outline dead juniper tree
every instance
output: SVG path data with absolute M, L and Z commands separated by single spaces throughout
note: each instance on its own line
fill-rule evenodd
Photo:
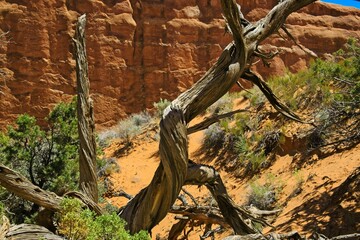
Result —
M 242 14 L 235 0 L 221 0 L 222 7 L 228 30 L 232 34 L 234 41 L 225 48 L 218 60 L 206 73 L 203 77 L 188 90 L 175 99 L 165 111 L 160 124 L 160 143 L 159 148 L 161 161 L 150 184 L 134 197 L 124 208 L 120 216 L 127 221 L 129 230 L 133 233 L 143 229 L 150 230 L 165 217 L 177 198 L 183 185 L 187 184 L 200 185 L 206 184 L 217 203 L 225 220 L 233 229 L 236 234 L 246 234 L 257 233 L 253 226 L 246 224 L 238 210 L 228 195 L 219 175 L 211 166 L 193 164 L 188 158 L 187 124 L 195 117 L 204 111 L 227 92 L 237 82 L 240 77 L 252 82 L 259 87 L 275 108 L 285 115 L 297 121 L 302 121 L 285 106 L 279 102 L 265 82 L 258 76 L 251 71 L 250 67 L 253 57 L 270 58 L 275 54 L 259 52 L 258 46 L 261 42 L 282 27 L 288 15 L 297 10 L 315 1 L 316 0 L 287 0 L 279 2 L 264 18 L 254 23 L 249 22 L 242 18 Z
M 98 195 L 96 157 L 95 123 L 94 121 L 93 106 L 93 102 L 90 96 L 90 85 L 88 77 L 88 68 L 86 50 L 85 37 L 86 15 L 83 15 L 79 17 L 74 40 L 76 52 L 77 93 L 77 98 L 78 129 L 80 144 L 79 151 L 80 189 L 93 201 L 97 203 L 98 201 Z
M 127 221 L 130 232 L 134 233 L 144 229 L 149 231 L 163 219 L 171 209 L 183 186 L 188 184 L 197 185 L 206 185 L 217 202 L 223 218 L 227 225 L 231 226 L 236 234 L 256 234 L 257 232 L 254 227 L 243 219 L 248 217 L 244 211 L 236 206 L 229 196 L 218 172 L 213 167 L 193 163 L 188 157 L 188 136 L 187 126 L 190 121 L 204 111 L 227 92 L 241 78 L 251 81 L 258 86 L 276 109 L 288 117 L 297 121 L 302 121 L 277 99 L 264 81 L 256 74 L 251 71 L 250 66 L 255 56 L 264 59 L 271 58 L 275 54 L 261 52 L 258 47 L 262 41 L 282 28 L 288 15 L 317 0 L 285 0 L 278 3 L 264 18 L 252 23 L 244 19 L 239 6 L 235 0 L 221 0 L 222 7 L 228 30 L 232 35 L 234 41 L 225 48 L 218 60 L 205 74 L 199 81 L 173 101 L 169 107 L 165 110 L 160 123 L 160 140 L 159 149 L 161 161 L 150 184 L 139 192 L 121 211 L 120 217 Z M 52 193 L 47 192 L 33 185 L 29 181 L 10 169 L 0 164 L 0 185 L 17 195 L 53 211 L 58 211 L 61 198 Z M 93 179 L 90 174 L 83 184 L 85 193 L 89 195 L 85 204 L 90 205 L 101 215 L 101 210 L 91 199 L 96 201 L 96 197 L 88 192 L 96 191 L 92 183 Z M 173 229 L 175 233 L 180 231 L 187 222 L 183 222 Z M 78 127 L 92 128 L 91 123 L 86 123 Z M 92 168 L 90 160 L 88 168 Z M 80 195 L 72 193 L 76 196 Z

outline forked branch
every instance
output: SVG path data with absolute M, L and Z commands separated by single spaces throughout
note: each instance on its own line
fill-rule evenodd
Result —
M 160 164 L 149 186 L 145 188 L 129 202 L 121 213 L 121 217 L 127 221 L 130 232 L 134 233 L 142 229 L 151 230 L 159 221 L 163 219 L 175 201 L 180 192 L 183 185 L 191 182 L 191 180 L 200 177 L 200 172 L 192 171 L 192 166 L 188 166 L 188 157 L 187 124 L 195 117 L 204 111 L 227 92 L 238 80 L 245 70 L 249 61 L 260 42 L 280 28 L 289 14 L 316 0 L 288 0 L 280 3 L 263 19 L 254 24 L 247 24 L 244 30 L 241 24 L 241 12 L 235 0 L 221 0 L 224 16 L 235 41 L 229 44 L 224 50 L 215 65 L 208 70 L 205 75 L 188 90 L 175 99 L 164 112 L 160 126 Z M 216 184 L 212 185 L 208 184 L 210 190 L 217 201 L 223 215 L 226 220 L 238 234 L 255 233 L 255 229 L 245 223 L 232 201 L 228 196 L 220 178 L 216 178 Z M 290 111 L 281 105 L 274 96 L 273 104 L 294 119 L 298 120 L 297 115 L 292 115 Z M 268 90 L 261 80 L 259 83 L 263 90 Z

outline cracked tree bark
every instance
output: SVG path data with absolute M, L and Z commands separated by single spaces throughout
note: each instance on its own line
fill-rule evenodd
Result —
M 150 230 L 165 217 L 175 200 L 190 174 L 190 169 L 188 163 L 188 146 L 186 125 L 194 118 L 226 93 L 244 72 L 261 42 L 281 27 L 289 14 L 315 1 L 316 0 L 287 0 L 280 3 L 269 12 L 266 17 L 253 24 L 246 22 L 245 28 L 240 24 L 242 13 L 234 0 L 221 0 L 224 16 L 234 39 L 225 49 L 214 66 L 210 68 L 204 76 L 188 90 L 175 99 L 165 111 L 160 124 L 160 164 L 150 184 L 139 193 L 128 203 L 120 214 L 128 223 L 128 228 L 132 234 L 143 229 Z M 231 211 L 231 200 L 227 195 L 222 183 L 210 189 L 217 199 L 223 215 L 238 234 L 250 233 L 256 231 L 250 227 Z
M 48 191 L 42 189 L 30 182 L 27 178 L 15 171 L 7 167 L 0 163 L 0 185 L 16 195 L 26 200 L 34 203 L 40 206 L 55 212 L 60 210 L 60 203 L 63 199 L 63 197 L 59 196 L 52 192 Z M 86 195 L 82 193 L 78 192 L 69 192 L 64 195 L 67 196 L 77 198 L 81 200 L 84 204 L 99 215 L 103 213 L 103 210 L 90 198 Z
M 20 174 L 8 168 L 1 164 L 0 165 L 0 185 L 16 195 L 24 199 L 34 203 L 45 208 L 49 209 L 53 211 L 58 211 L 60 208 L 60 203 L 62 198 L 56 195 L 55 193 L 44 190 L 33 184 L 26 178 Z
M 98 192 L 96 168 L 96 152 L 95 129 L 92 101 L 89 94 L 90 86 L 88 75 L 88 66 L 86 52 L 85 34 L 86 16 L 85 14 L 79 17 L 76 27 L 75 40 L 74 38 L 76 53 L 76 67 L 77 89 L 77 102 L 78 124 L 78 129 L 80 145 L 79 150 L 80 188 L 87 196 L 97 203 L 98 201 Z
M 213 168 L 209 166 L 205 165 L 195 164 L 189 161 L 187 176 L 185 183 L 185 185 L 205 185 L 211 193 L 214 198 L 218 204 L 220 210 L 224 218 L 228 224 L 232 227 L 236 234 L 244 234 L 257 233 L 254 227 L 247 225 L 239 212 L 237 207 L 228 194 L 224 184 L 218 172 Z

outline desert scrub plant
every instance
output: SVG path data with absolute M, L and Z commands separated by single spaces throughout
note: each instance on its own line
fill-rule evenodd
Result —
M 296 183 L 296 188 L 301 188 L 304 182 L 305 182 L 303 174 L 301 171 L 302 170 L 296 169 L 293 171 L 293 175 L 295 179 Z
M 99 147 L 103 149 L 109 146 L 111 142 L 111 140 L 115 139 L 117 136 L 117 134 L 114 128 L 112 128 L 110 129 L 104 130 L 98 133 L 97 136 L 96 141 L 97 139 L 97 145 L 98 143 Z
M 247 140 L 244 135 L 244 133 L 238 134 L 234 142 L 233 148 L 235 153 L 239 154 L 237 155 L 247 154 L 250 150 L 250 146 Z
M 122 138 L 128 141 L 135 136 L 140 133 L 142 127 L 148 123 L 152 120 L 151 116 L 146 112 L 140 112 L 142 113 L 134 114 L 130 115 L 129 117 L 119 122 L 116 131 L 117 129 L 117 137 L 118 137 Z
M 231 135 L 230 139 L 232 140 L 232 152 L 237 155 L 238 160 L 240 165 L 245 167 L 245 173 L 252 173 L 258 171 L 260 168 L 265 166 L 267 153 L 264 148 L 262 142 L 266 136 L 259 128 L 259 118 L 255 117 L 252 117 L 248 114 L 239 114 L 235 116 L 235 122 L 228 129 L 228 131 Z
M 274 208 L 274 204 L 275 204 L 277 200 L 276 197 L 276 193 L 274 188 L 271 184 L 267 183 L 263 185 L 260 184 L 256 182 L 250 183 L 250 187 L 251 191 L 248 198 L 248 203 L 249 205 L 253 205 L 260 209 L 265 210 L 270 210 Z
M 259 170 L 260 168 L 264 167 L 264 163 L 265 164 L 267 159 L 266 158 L 265 154 L 262 152 L 259 152 L 255 153 L 248 153 L 246 156 L 247 160 L 247 164 L 246 166 L 249 172 L 250 169 L 250 172 L 255 172 Z
M 265 156 L 269 154 L 279 145 L 281 136 L 282 133 L 278 130 L 270 130 L 268 131 L 265 127 L 265 132 L 263 132 L 260 140 L 257 144 L 255 150 L 255 152 L 263 152 Z
M 70 240 L 76 240 L 85 239 L 88 234 L 90 230 L 89 227 L 91 220 L 95 215 L 89 210 L 82 210 L 82 203 L 77 199 L 64 198 L 60 204 L 60 211 L 56 214 L 57 220 L 57 229 L 58 233 L 64 236 Z
M 107 240 L 113 240 L 117 239 L 122 240 L 150 240 L 148 233 L 145 231 L 141 231 L 131 236 L 125 228 L 126 222 L 120 218 L 115 212 L 109 214 L 105 214 L 97 217 L 90 223 L 90 230 L 89 234 L 86 238 L 86 240 L 98 240 L 102 239 Z
M 134 235 L 130 235 L 128 231 L 124 229 L 126 224 L 115 212 L 105 214 L 98 216 L 93 212 L 88 209 L 84 209 L 82 204 L 78 199 L 64 198 L 60 204 L 61 208 L 59 212 L 56 216 L 57 220 L 57 227 L 58 233 L 70 240 L 78 240 L 82 239 L 89 240 L 149 240 L 148 232 L 142 231 Z
M 313 121 L 315 127 L 310 129 L 304 128 L 305 133 L 307 137 L 306 146 L 309 151 L 329 146 L 333 148 L 344 149 L 347 147 L 353 146 L 360 141 L 360 110 L 360 47 L 358 41 L 350 38 L 344 49 L 341 50 L 334 54 L 332 59 L 327 61 L 319 59 L 314 60 L 310 65 L 309 69 L 295 74 L 288 72 L 283 77 L 274 77 L 269 80 L 269 85 L 282 102 L 293 110 L 303 109 L 307 116 L 307 120 Z M 264 136 L 263 140 L 259 143 L 260 147 L 264 143 L 275 143 L 281 141 L 281 135 L 276 137 L 276 132 L 266 126 L 262 122 L 263 129 L 258 129 L 259 134 Z M 244 94 L 249 98 L 253 105 L 264 102 L 258 100 L 261 95 L 253 94 Z M 276 144 L 266 144 L 265 155 L 267 155 Z
M 255 206 L 260 209 L 266 210 L 270 210 L 275 208 L 277 204 L 278 196 L 281 192 L 283 187 L 283 183 L 281 183 L 273 174 L 269 174 L 267 175 L 266 176 L 266 180 L 264 184 L 260 184 L 258 180 L 256 179 L 252 182 L 249 184 L 250 190 L 250 192 L 248 196 L 248 204 L 251 205 L 251 204 Z
M 135 125 L 140 127 L 145 125 L 149 123 L 153 120 L 150 114 L 146 111 L 142 111 L 142 112 L 136 114 L 132 114 L 131 117 L 132 120 Z
M 98 168 L 98 176 L 103 177 L 107 177 L 114 173 L 118 173 L 120 171 L 120 167 L 115 158 L 107 158 L 109 159 L 104 159 L 104 165 L 100 168 Z
M 98 136 L 98 141 L 99 145 L 103 148 L 107 147 L 113 139 L 119 138 L 125 140 L 125 142 L 129 144 L 131 141 L 131 139 L 140 133 L 142 128 L 147 124 L 152 123 L 153 119 L 148 112 L 144 111 L 139 113 L 133 114 L 126 118 L 118 122 L 117 126 L 99 133 Z
M 259 88 L 255 87 L 252 88 L 248 90 L 249 91 L 244 92 L 244 97 L 248 99 L 249 99 L 251 106 L 255 107 L 259 105 L 264 104 L 266 102 L 266 98 L 262 92 L 261 92 Z
M 329 146 L 337 148 L 338 150 L 348 148 L 357 144 L 360 140 L 360 79 L 360 46 L 357 40 L 350 38 L 344 49 L 336 53 L 333 61 L 327 61 L 317 60 L 312 66 L 310 70 L 314 76 L 319 79 L 320 83 L 327 86 L 331 89 L 327 95 L 323 94 L 326 98 L 321 103 L 321 111 L 313 113 L 316 126 L 309 134 L 309 148 L 312 149 Z
M 358 41 L 350 38 L 344 48 L 333 54 L 333 60 L 322 60 L 318 58 L 311 62 L 308 70 L 305 70 L 295 74 L 288 72 L 283 77 L 276 77 L 269 79 L 269 85 L 280 99 L 293 110 L 295 110 L 300 106 L 304 108 L 309 107 L 330 106 L 337 101 L 343 99 L 356 89 L 360 90 L 356 87 L 359 82 L 360 69 L 358 70 L 360 66 L 359 61 L 360 50 Z M 343 91 L 344 88 L 350 91 Z
M 223 146 L 226 141 L 226 133 L 219 123 L 216 123 L 207 128 L 204 133 L 204 138 L 203 143 L 207 149 L 219 149 Z
M 210 106 L 208 108 L 206 111 L 208 114 L 213 115 L 221 114 L 226 113 L 232 111 L 233 107 L 233 104 L 234 96 L 228 93 L 227 93 L 214 103 Z
M 2 225 L 3 221 L 3 216 L 5 216 L 5 207 L 3 203 L 1 201 L 0 204 L 0 227 Z
M 224 119 L 217 123 L 210 126 L 204 133 L 203 147 L 207 153 L 214 153 L 221 149 L 222 149 L 222 153 L 227 153 L 232 156 L 236 155 L 238 160 L 232 164 L 235 168 L 241 166 L 245 167 L 245 173 L 252 173 L 258 171 L 260 168 L 265 166 L 266 161 L 265 150 L 260 147 L 256 148 L 264 136 L 258 130 L 259 122 L 258 124 L 259 119 L 255 117 L 253 118 L 248 114 L 235 114 L 234 120 Z
M 296 74 L 288 72 L 283 77 L 275 77 L 269 80 L 269 85 L 282 102 L 293 110 L 303 109 L 306 114 L 306 121 L 314 121 L 314 127 L 303 128 L 308 141 L 304 141 L 309 152 L 322 147 L 335 144 L 345 149 L 345 146 L 353 146 L 360 141 L 360 69 L 360 48 L 358 42 L 354 40 L 348 40 L 347 49 L 339 52 L 331 62 L 318 59 L 312 62 L 310 68 Z M 286 123 L 284 118 L 274 123 L 274 115 L 265 112 L 263 108 L 257 106 L 264 104 L 266 99 L 258 88 L 253 88 L 250 93 L 242 93 L 250 100 L 252 107 L 257 109 L 255 114 L 250 112 L 237 114 L 230 120 L 223 120 L 216 126 L 211 127 L 207 130 L 204 143 L 211 151 L 213 146 L 222 147 L 225 152 L 231 152 L 238 155 L 239 162 L 232 161 L 234 167 L 237 164 L 245 167 L 246 171 L 252 173 L 271 164 L 272 154 L 279 144 L 285 141 L 284 129 L 280 125 Z
M 125 142 L 130 143 L 132 138 L 138 134 L 139 134 L 141 129 L 140 126 L 137 125 L 136 126 L 131 117 L 128 118 L 121 121 L 120 121 L 116 127 L 116 137 L 125 140 Z
M 155 116 L 158 116 L 156 117 L 161 118 L 163 114 L 163 111 L 172 103 L 169 100 L 160 98 L 160 99 L 158 102 L 154 102 L 153 105 L 154 108 L 156 112 L 155 111 Z

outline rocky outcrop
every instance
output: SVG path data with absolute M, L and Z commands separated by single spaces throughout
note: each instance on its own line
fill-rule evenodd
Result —
M 232 38 L 224 33 L 224 22 L 221 17 L 220 1 L 214 0 L 84 0 L 5 0 L 0 3 L 0 34 L 7 33 L 0 45 L 0 127 L 10 123 L 18 114 L 27 112 L 38 117 L 40 123 L 56 103 L 70 99 L 75 93 L 75 64 L 73 56 L 72 38 L 77 17 L 86 12 L 88 21 L 86 32 L 90 79 L 97 123 L 102 126 L 110 126 L 128 114 L 152 107 L 152 103 L 162 98 L 172 99 L 192 85 L 214 62 L 223 48 Z M 287 27 L 294 36 L 308 51 L 321 55 L 333 52 L 340 48 L 350 36 L 360 38 L 360 10 L 317 2 L 297 13 L 293 13 L 288 19 Z M 261 62 L 254 67 L 265 76 L 282 74 L 288 68 L 291 72 L 306 67 L 311 56 L 303 51 L 289 40 L 285 40 L 279 36 L 275 36 L 265 42 L 265 49 L 278 49 L 282 53 L 273 60 L 270 68 L 264 68 Z M 265 15 L 276 1 L 261 0 L 251 1 L 239 0 L 243 11 L 249 20 L 254 21 Z

